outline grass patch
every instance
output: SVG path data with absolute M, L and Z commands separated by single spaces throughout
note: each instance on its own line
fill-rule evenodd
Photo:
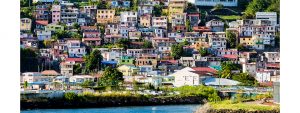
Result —
M 223 15 L 219 15 L 219 17 L 225 20 L 236 20 L 241 19 L 241 16 L 237 15 L 229 15 L 231 16 Z
M 239 109 L 251 111 L 257 111 L 274 110 L 280 110 L 279 105 L 269 106 L 255 104 L 239 103 L 233 103 L 229 100 L 223 100 L 225 101 L 215 102 L 211 102 L 209 103 L 212 108 L 215 109 L 226 109 L 239 110 Z

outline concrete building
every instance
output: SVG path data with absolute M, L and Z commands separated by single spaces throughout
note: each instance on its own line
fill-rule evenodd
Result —
M 97 12 L 97 17 L 96 17 L 97 19 L 97 23 L 107 24 L 108 23 L 113 23 L 115 15 L 115 10 L 103 9 L 98 9 Z
M 57 23 L 61 21 L 61 6 L 59 5 L 52 5 L 52 10 L 51 8 L 52 16 L 52 23 Z

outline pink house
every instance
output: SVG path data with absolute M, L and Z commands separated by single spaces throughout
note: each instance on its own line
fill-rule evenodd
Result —
M 51 8 L 52 14 L 52 23 L 56 23 L 60 22 L 61 18 L 61 6 L 59 5 L 52 5 L 52 10 Z

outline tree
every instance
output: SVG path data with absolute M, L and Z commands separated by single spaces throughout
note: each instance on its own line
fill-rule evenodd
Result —
M 56 30 L 52 36 L 52 39 L 58 39 L 71 38 L 72 37 L 70 33 L 64 30 Z
M 66 92 L 64 95 L 64 99 L 66 99 L 68 101 L 73 101 L 77 98 L 77 94 L 76 94 L 73 92 Z
M 188 32 L 191 32 L 192 30 L 190 20 L 189 21 L 187 18 L 186 23 L 185 27 L 186 26 Z
M 247 7 L 243 16 L 245 18 L 253 18 L 255 17 L 255 13 L 258 12 L 265 12 L 263 11 L 270 12 L 277 12 L 279 16 L 280 11 L 280 7 L 279 9 L 280 4 L 280 0 L 254 0 L 252 1 L 251 1 Z
M 118 40 L 117 43 L 119 46 L 119 47 L 123 47 L 125 50 L 129 47 L 130 43 L 129 39 L 125 38 L 122 38 Z
M 100 68 L 101 70 L 101 65 L 100 65 L 103 58 L 99 50 L 96 50 L 92 51 L 90 55 L 88 55 L 84 58 L 86 66 L 85 64 L 85 73 L 95 72 L 99 70 Z
M 241 85 L 248 86 L 257 86 L 258 84 L 258 83 L 255 78 L 251 76 L 247 73 L 242 73 L 235 75 L 231 78 L 234 80 L 241 82 L 240 86 Z
M 73 72 L 74 74 L 78 74 L 82 73 L 82 66 L 81 68 L 80 64 L 76 64 L 74 65 L 73 66 Z
M 180 43 L 179 45 L 174 44 L 173 46 L 172 44 L 171 51 L 171 55 L 174 59 L 178 59 L 181 58 L 181 57 L 184 53 L 183 47 Z
M 276 32 L 275 41 L 275 47 L 280 48 L 280 32 L 278 32 L 277 34 Z
M 200 48 L 199 51 L 200 55 L 204 57 L 205 56 L 209 55 L 209 53 L 207 49 L 208 48 Z
M 138 0 L 133 0 L 131 1 L 132 5 L 132 9 L 133 11 L 137 11 L 138 9 Z
M 45 40 L 44 39 L 43 44 L 48 48 L 52 47 L 52 41 L 50 40 Z
M 221 68 L 220 73 L 222 78 L 232 78 L 233 74 L 230 72 L 233 70 L 240 70 L 241 69 L 240 65 L 231 63 L 223 62 L 221 64 Z
M 28 82 L 26 80 L 24 83 L 24 89 L 27 89 L 28 85 Z
M 224 7 L 222 4 L 217 4 L 214 6 L 214 10 L 221 9 Z
M 141 47 L 146 48 L 153 48 L 152 43 L 153 42 L 148 41 L 144 41 L 143 44 L 143 46 Z
M 189 45 L 189 43 L 186 39 L 181 43 L 180 44 L 184 46 L 186 45 Z
M 163 6 L 161 5 L 155 5 L 153 11 L 153 15 L 156 17 L 160 17 L 162 14 L 162 10 Z
M 21 66 L 20 64 L 21 72 L 33 72 L 38 71 L 38 56 L 35 51 L 34 51 L 30 49 L 21 49 L 20 54 Z
M 248 49 L 241 44 L 240 44 L 236 47 L 238 51 L 247 51 Z
M 236 34 L 230 31 L 226 31 L 226 39 L 227 37 L 226 41 L 227 39 L 228 48 L 235 48 L 236 46 Z
M 198 10 L 197 6 L 191 3 L 188 3 L 186 10 L 187 13 L 193 13 L 198 12 Z
M 72 26 L 73 28 L 79 30 L 80 29 L 80 25 L 78 23 L 74 23 Z
M 85 88 L 92 86 L 94 86 L 94 82 L 89 80 L 84 81 L 81 85 L 81 86 Z
M 98 85 L 101 86 L 117 86 L 124 81 L 123 76 L 123 74 L 115 68 L 108 67 L 106 68 L 105 69 L 100 79 L 99 80 Z

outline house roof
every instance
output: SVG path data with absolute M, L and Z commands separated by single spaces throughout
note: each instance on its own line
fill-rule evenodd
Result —
M 101 40 L 101 38 L 82 38 L 83 41 L 90 41 L 97 40 Z
M 82 58 L 66 58 L 65 62 L 66 61 L 71 61 L 80 62 L 84 62 L 84 59 Z
M 205 85 L 209 85 L 218 86 L 218 85 L 225 86 L 229 86 L 238 85 L 240 82 L 228 79 L 220 78 L 208 78 L 203 81 Z
M 45 70 L 40 73 L 43 75 L 50 75 L 57 76 L 61 74 L 59 73 L 54 70 Z
M 215 74 L 217 73 L 217 70 L 214 69 L 209 67 L 196 67 L 192 68 L 194 71 L 198 71 L 209 72 Z
M 266 64 L 267 67 L 271 67 L 280 68 L 280 64 L 278 63 L 270 63 Z
M 237 55 L 223 55 L 224 58 L 235 59 L 239 58 L 238 57 Z
M 46 20 L 38 20 L 37 19 L 36 24 L 44 25 L 44 26 L 48 25 L 48 21 Z

